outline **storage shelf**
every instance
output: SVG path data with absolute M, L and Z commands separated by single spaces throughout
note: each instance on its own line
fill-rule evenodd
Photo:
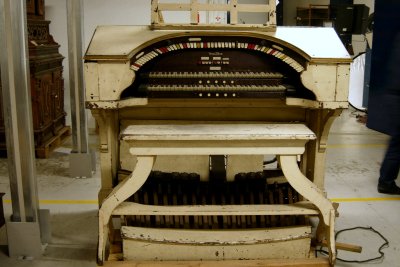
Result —
M 296 18 L 297 22 L 297 26 L 323 26 L 324 22 L 329 21 L 330 19 L 330 6 L 328 5 L 309 5 L 309 7 L 297 7 L 297 16 Z

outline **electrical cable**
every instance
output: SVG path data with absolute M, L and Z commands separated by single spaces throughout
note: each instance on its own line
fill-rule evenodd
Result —
M 263 161 L 263 165 L 265 166 L 266 165 L 271 164 L 275 162 L 277 162 L 277 157 L 274 157 L 273 159 L 265 161 Z
M 368 113 L 367 110 L 368 109 L 362 109 L 355 107 L 349 100 L 349 105 L 354 109 L 359 112 Z
M 373 228 L 371 227 L 364 227 L 358 226 L 356 227 L 339 230 L 335 235 L 335 241 L 339 235 L 344 232 L 349 231 L 360 229 L 365 230 L 371 231 L 375 233 L 381 237 L 384 241 L 384 243 L 379 247 L 378 252 L 381 255 L 374 258 L 367 259 L 365 260 L 350 260 L 344 259 L 337 257 L 336 259 L 343 262 L 350 263 L 364 263 L 378 260 L 383 258 L 384 256 L 384 252 L 382 252 L 382 249 L 389 247 L 389 241 L 379 232 Z M 329 255 L 329 252 L 324 250 L 322 248 L 318 250 L 316 250 L 316 254 L 318 252 L 325 255 Z

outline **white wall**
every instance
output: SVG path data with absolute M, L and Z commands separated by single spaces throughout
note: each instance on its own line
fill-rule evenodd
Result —
M 146 25 L 150 24 L 150 0 L 83 0 L 84 6 L 84 49 L 86 50 L 95 29 L 99 25 Z M 68 50 L 67 27 L 66 0 L 45 0 L 45 12 L 46 19 L 51 21 L 50 28 L 50 32 L 56 41 L 61 45 L 60 52 L 65 58 L 63 62 L 64 68 L 65 92 L 65 110 L 67 113 L 67 125 L 70 125 L 70 96 L 69 83 Z M 89 127 L 94 128 L 94 122 L 91 116 L 89 116 Z

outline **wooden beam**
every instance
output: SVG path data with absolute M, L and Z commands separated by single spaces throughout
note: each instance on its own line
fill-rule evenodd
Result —
M 231 5 L 230 8 L 230 24 L 237 24 L 238 22 L 238 11 L 237 7 L 238 5 L 238 1 L 236 0 L 231 0 L 230 5 Z
M 197 0 L 190 0 L 195 1 L 190 4 L 184 3 L 180 4 L 174 3 L 175 4 L 169 3 L 158 3 L 158 10 L 165 11 L 193 11 L 191 10 L 200 11 L 228 11 L 232 12 L 232 11 L 236 10 L 240 12 L 251 12 L 266 13 L 276 9 L 272 8 L 268 5 L 260 4 L 237 4 L 237 0 L 232 1 L 230 4 L 210 4 L 198 3 Z
M 269 4 L 270 10 L 268 12 L 268 18 L 267 16 L 266 20 L 268 23 L 268 25 L 275 26 L 276 26 L 276 0 L 269 0 Z
M 346 243 L 336 242 L 336 247 L 338 250 L 342 250 L 351 252 L 360 253 L 362 252 L 362 247 L 357 245 L 351 244 Z M 321 242 L 323 243 L 319 243 L 318 246 L 320 246 L 327 247 L 327 242 L 325 240 Z
M 216 261 L 161 261 L 157 262 L 153 261 L 108 261 L 104 263 L 103 267 L 258 267 L 262 266 L 275 267 L 298 267 L 302 266 L 307 267 L 330 267 L 328 260 L 325 258 L 312 258 L 310 259 L 281 259 L 259 260 L 238 260 Z
M 190 205 L 168 206 L 146 205 L 133 202 L 123 202 L 111 213 L 114 215 L 183 215 L 200 216 L 223 215 L 237 216 L 244 215 L 318 215 L 318 210 L 312 204 L 299 202 L 294 204 L 268 205 Z
M 238 12 L 252 12 L 265 13 L 270 12 L 271 8 L 269 5 L 257 4 L 238 4 L 237 7 Z
M 275 27 L 266 26 L 262 24 L 199 24 L 195 25 L 187 24 L 176 24 L 161 23 L 157 24 L 152 24 L 151 27 L 152 30 L 220 30 L 253 31 L 267 32 L 271 32 L 275 31 Z
M 191 4 L 184 3 L 180 4 L 174 3 L 159 3 L 158 5 L 158 9 L 162 11 L 190 11 L 191 9 Z
M 198 24 L 199 20 L 199 8 L 198 4 L 199 5 L 197 0 L 191 0 L 190 11 L 191 16 L 190 14 L 191 19 L 190 23 L 194 25 L 197 24 Z
M 152 0 L 151 3 L 151 24 L 156 24 L 160 23 L 159 18 L 159 17 L 158 13 L 162 11 L 159 10 L 159 5 L 158 0 Z

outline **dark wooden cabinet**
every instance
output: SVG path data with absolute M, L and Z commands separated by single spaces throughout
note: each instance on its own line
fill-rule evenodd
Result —
M 50 21 L 45 20 L 44 4 L 44 0 L 27 0 L 27 13 L 29 52 L 30 78 L 32 105 L 32 110 L 36 157 L 47 157 L 52 149 L 60 144 L 63 139 L 70 134 L 70 128 L 65 125 L 65 120 L 66 114 L 64 110 L 64 90 L 63 69 L 62 62 L 64 58 L 59 52 L 60 45 L 55 41 L 49 31 L 49 27 Z M 0 149 L 5 151 L 6 147 L 5 140 L 3 112 L 1 107 L 0 114 Z
M 26 0 L 26 6 L 28 19 L 35 19 L 44 20 L 45 18 L 45 4 L 44 0 Z

